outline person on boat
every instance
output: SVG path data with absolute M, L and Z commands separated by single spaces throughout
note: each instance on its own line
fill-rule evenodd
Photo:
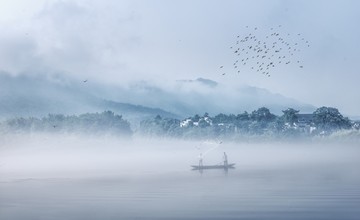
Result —
M 203 165 L 203 157 L 202 153 L 200 153 L 199 158 L 199 167 L 202 167 Z
M 227 153 L 226 155 L 225 151 L 223 156 L 224 162 L 224 166 L 227 167 L 228 165 Z

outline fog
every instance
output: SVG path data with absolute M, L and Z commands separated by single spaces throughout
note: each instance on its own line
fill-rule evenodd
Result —
M 360 173 L 359 122 L 360 94 L 357 90 L 360 78 L 358 71 L 360 29 L 355 27 L 360 19 L 359 1 L 294 1 L 274 0 L 239 1 L 199 0 L 195 1 L 127 0 L 1 0 L 0 7 L 0 219 L 12 220 L 113 219 L 200 219 L 208 220 L 227 219 L 310 219 L 343 220 L 358 219 L 360 215 Z M 205 164 L 197 170 L 191 168 L 201 163 Z M 224 164 L 235 164 L 234 169 Z M 229 159 L 224 161 L 224 151 Z M 265 68 L 272 72 L 260 72 Z
M 325 141 L 294 143 L 263 142 L 239 143 L 225 141 L 190 141 L 170 139 L 148 139 L 140 138 L 124 139 L 112 136 L 102 136 L 34 134 L 30 135 L 2 135 L 0 146 L 0 189 L 1 195 L 0 216 L 6 219 L 111 219 L 131 219 L 135 218 L 156 219 L 162 218 L 171 219 L 228 219 L 250 217 L 254 219 L 285 219 L 301 216 L 305 219 L 338 219 L 333 216 L 341 216 L 341 219 L 354 219 L 359 214 L 357 209 L 360 199 L 359 145 L 347 142 L 331 143 Z M 190 165 L 198 165 L 198 153 L 204 153 L 204 165 L 221 164 L 223 152 L 227 152 L 229 163 L 235 163 L 235 169 L 223 170 L 192 170 Z
M 110 136 L 103 136 L 95 137 L 84 135 L 44 134 L 33 134 L 3 135 L 1 145 L 1 154 L 0 158 L 1 164 L 2 179 L 48 177 L 52 178 L 71 177 L 80 178 L 90 176 L 109 176 L 128 175 L 139 176 L 151 174 L 156 175 L 161 175 L 173 172 L 186 172 L 190 170 L 190 165 L 198 165 L 198 154 L 204 154 L 204 164 L 217 164 L 222 163 L 222 155 L 225 151 L 229 157 L 229 162 L 237 164 L 237 170 L 256 169 L 289 169 L 295 166 L 301 167 L 306 166 L 314 168 L 330 165 L 334 168 L 358 162 L 359 151 L 358 144 L 350 142 L 304 141 L 299 143 L 281 142 L 241 142 L 237 143 L 229 141 L 220 142 L 215 140 L 201 141 L 173 139 L 142 138 L 138 137 L 126 139 Z
M 183 80 L 191 80 L 201 77 L 220 82 L 226 85 L 233 85 L 245 84 L 266 89 L 275 93 L 279 93 L 303 102 L 318 106 L 329 105 L 342 109 L 348 115 L 357 115 L 359 108 L 357 91 L 359 78 L 357 65 L 359 46 L 358 42 L 360 31 L 354 27 L 359 18 L 358 1 L 326 1 L 306 2 L 278 1 L 270 2 L 261 0 L 257 1 L 199 1 L 195 2 L 189 1 L 136 1 L 88 1 L 78 0 L 50 1 L 38 0 L 34 3 L 21 0 L 3 0 L 0 16 L 0 58 L 1 70 L 13 75 L 60 75 L 66 78 L 71 77 L 80 81 L 86 79 L 102 83 L 106 86 L 126 84 L 132 81 L 151 80 L 164 84 L 168 81 Z M 302 33 L 311 43 L 311 47 L 301 54 L 305 69 L 281 68 L 269 78 L 249 71 L 239 74 L 232 74 L 228 72 L 227 76 L 222 76 L 218 66 L 231 66 L 233 61 L 232 55 L 228 49 L 235 36 L 243 32 L 245 26 L 256 27 L 264 34 L 268 28 L 282 24 L 285 33 Z M 321 10 L 322 16 L 318 17 Z
M 102 101 L 105 100 L 113 102 L 144 106 L 163 110 L 175 114 L 179 117 L 186 117 L 207 112 L 213 115 L 221 113 L 241 113 L 245 111 L 250 112 L 260 107 L 265 106 L 271 109 L 276 114 L 282 114 L 282 111 L 290 106 L 299 110 L 303 113 L 313 112 L 315 107 L 298 101 L 279 94 L 275 94 L 267 90 L 246 85 L 230 86 L 202 78 L 177 81 L 168 81 L 161 84 L 148 81 L 136 81 L 123 86 L 105 86 L 96 82 L 90 81 L 85 84 L 81 81 L 60 76 L 47 77 L 46 75 L 33 76 L 29 75 L 11 76 L 7 73 L 0 71 L 0 101 L 5 104 L 0 105 L 0 118 L 19 117 L 43 117 L 49 114 L 80 114 L 88 112 L 99 112 L 107 110 L 112 110 L 128 119 L 142 112 L 137 112 L 133 109 L 131 113 L 120 108 L 115 108 Z

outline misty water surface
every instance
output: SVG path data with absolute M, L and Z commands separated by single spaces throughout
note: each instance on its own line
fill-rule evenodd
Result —
M 358 146 L 343 143 L 329 144 L 302 143 L 298 144 L 233 143 L 224 141 L 219 147 L 215 142 L 200 142 L 172 140 L 120 140 L 112 137 L 92 138 L 87 137 L 37 136 L 4 137 L 1 142 L 0 166 L 0 218 L 9 220 L 28 219 L 358 219 L 360 215 L 360 192 L 359 151 Z M 226 171 L 222 170 L 191 171 L 190 164 L 197 164 L 197 155 L 212 148 L 204 157 L 204 164 L 216 164 L 221 163 L 223 151 L 227 152 L 230 162 L 236 163 L 236 169 Z

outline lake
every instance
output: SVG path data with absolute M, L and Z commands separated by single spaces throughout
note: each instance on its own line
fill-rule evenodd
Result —
M 165 140 L 119 141 L 113 138 L 103 139 L 84 139 L 75 137 L 62 139 L 50 138 L 29 137 L 22 140 L 3 141 L 1 148 L 0 166 L 0 219 L 12 220 L 65 219 L 222 219 L 343 219 L 360 219 L 360 171 L 359 150 L 356 144 L 350 146 L 343 144 L 274 144 L 224 143 L 220 147 L 215 143 L 211 143 Z M 236 169 L 194 171 L 190 169 L 190 164 L 196 164 L 198 152 L 207 152 L 204 158 L 204 164 L 215 164 L 220 162 L 223 151 L 227 152 L 230 162 L 236 163 Z

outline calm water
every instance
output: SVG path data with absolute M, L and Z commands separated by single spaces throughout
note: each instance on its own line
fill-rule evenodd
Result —
M 192 219 L 334 219 L 360 219 L 360 180 L 359 163 L 355 160 L 357 151 L 352 149 L 348 155 L 336 152 L 320 160 L 312 159 L 307 161 L 308 155 L 318 156 L 326 152 L 321 150 L 299 155 L 298 150 L 287 154 L 286 158 L 277 163 L 272 160 L 265 161 L 266 155 L 257 159 L 251 158 L 265 149 L 243 151 L 242 157 L 236 157 L 236 151 L 229 147 L 228 151 L 229 159 L 237 163 L 237 168 L 226 172 L 222 170 L 207 170 L 202 172 L 190 170 L 189 163 L 181 158 L 188 153 L 193 155 L 192 151 L 178 154 L 174 152 L 159 156 L 149 155 L 149 166 L 134 167 L 130 164 L 124 163 L 117 167 L 113 168 L 114 172 L 107 172 L 106 165 L 102 170 L 91 173 L 87 171 L 89 175 L 72 175 L 66 178 L 66 172 L 61 173 L 62 177 L 48 177 L 31 174 L 25 175 L 21 178 L 17 177 L 1 178 L 0 187 L 0 219 L 8 220 L 33 219 L 57 219 Z M 1 171 L 5 175 L 9 175 L 4 166 Z M 292 158 L 298 158 L 294 163 Z M 249 157 L 243 156 L 247 152 Z M 115 165 L 110 160 L 109 164 Z M 167 164 L 166 168 L 160 169 Z

